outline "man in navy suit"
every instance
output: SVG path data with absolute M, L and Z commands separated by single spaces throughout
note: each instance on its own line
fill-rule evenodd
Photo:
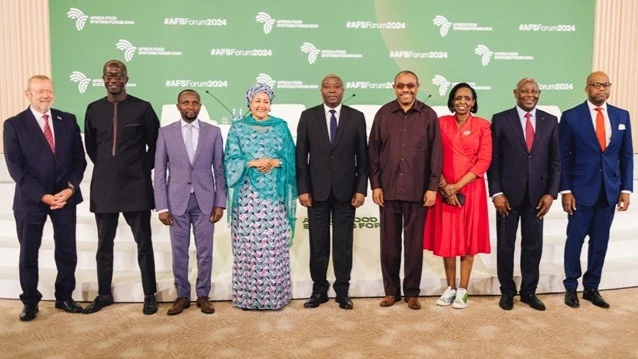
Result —
M 521 247 L 521 271 L 522 281 L 520 291 L 520 300 L 536 310 L 545 310 L 545 305 L 535 294 L 539 278 L 539 268 L 543 244 L 543 218 L 550 208 L 557 195 L 560 181 L 560 155 L 558 122 L 556 117 L 536 108 L 541 92 L 537 82 L 531 78 L 525 78 L 519 81 L 514 92 L 516 107 L 494 115 L 491 124 L 493 144 L 492 162 L 488 174 L 490 194 L 497 212 L 497 270 L 502 295 L 498 305 L 503 309 L 510 311 L 513 307 L 513 298 L 517 293 L 513 275 L 514 252 L 518 225 L 520 219 L 522 236 Z
M 54 98 L 53 82 L 46 76 L 37 75 L 29 79 L 25 94 L 30 103 L 29 108 L 4 122 L 4 152 L 8 170 L 12 178 L 16 183 L 13 206 L 18 239 L 20 244 L 19 273 L 22 292 L 20 298 L 24 305 L 20 318 L 21 322 L 35 319 L 42 295 L 37 289 L 39 277 L 38 268 L 38 253 L 47 216 L 51 218 L 54 234 L 56 267 L 58 271 L 55 283 L 55 307 L 70 313 L 82 313 L 82 307 L 71 298 L 75 287 L 75 270 L 77 262 L 76 243 L 76 205 L 83 201 L 79 186 L 87 163 L 78 125 L 74 115 L 51 108 Z
M 342 104 L 344 90 L 342 81 L 337 75 L 329 74 L 322 79 L 321 90 L 324 103 L 302 112 L 297 130 L 297 182 L 300 204 L 308 208 L 310 251 L 310 270 L 313 283 L 313 291 L 311 297 L 304 304 L 304 308 L 315 308 L 328 300 L 327 293 L 329 286 L 326 276 L 330 254 L 330 227 L 332 222 L 332 242 L 334 271 L 336 279 L 333 286 L 336 294 L 336 299 L 341 309 L 353 309 L 353 304 L 349 296 L 349 284 L 352 262 L 353 233 L 355 209 L 363 205 L 367 191 L 368 161 L 365 118 L 361 112 Z
M 564 258 L 565 280 L 565 304 L 573 308 L 579 307 L 579 302 L 576 292 L 581 274 L 580 256 L 585 237 L 589 235 L 587 269 L 583 276 L 583 299 L 588 300 L 598 307 L 609 308 L 609 304 L 603 299 L 598 290 L 609 239 L 610 228 L 613 220 L 615 207 L 620 211 L 626 211 L 630 202 L 630 195 L 633 190 L 633 153 L 630 116 L 627 111 L 607 104 L 611 85 L 609 78 L 604 72 L 593 72 L 587 78 L 585 90 L 588 96 L 587 101 L 563 113 L 560 124 L 560 140 L 562 171 L 560 187 L 563 210 L 569 214 Z

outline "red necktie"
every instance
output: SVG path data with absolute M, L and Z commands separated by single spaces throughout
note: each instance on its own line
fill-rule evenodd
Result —
M 45 114 L 44 116 L 43 114 L 44 124 L 44 135 L 53 153 L 55 154 L 55 146 L 52 131 L 49 125 L 48 120 L 49 116 Z
M 525 115 L 526 120 L 525 131 L 525 137 L 528 151 L 531 152 L 532 147 L 534 140 L 535 133 L 530 119 L 531 115 L 528 111 Z
M 597 111 L 596 120 L 596 135 L 600 146 L 603 152 L 606 148 L 606 140 L 605 125 L 604 116 L 602 112 L 602 108 L 598 107 L 594 109 Z

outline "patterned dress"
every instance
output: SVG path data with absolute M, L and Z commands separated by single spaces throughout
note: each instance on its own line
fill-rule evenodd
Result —
M 291 301 L 291 287 L 289 247 L 292 242 L 296 193 L 294 174 L 294 145 L 285 121 L 274 118 L 261 122 L 248 117 L 234 123 L 229 133 L 225 157 L 226 172 L 229 189 L 229 209 L 233 255 L 234 259 L 232 276 L 233 294 L 233 306 L 246 309 L 280 309 Z M 283 165 L 264 174 L 253 167 L 248 169 L 247 165 L 251 160 L 265 157 L 281 159 Z

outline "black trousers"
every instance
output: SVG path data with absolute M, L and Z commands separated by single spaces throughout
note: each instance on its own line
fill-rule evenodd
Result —
M 519 219 L 521 224 L 521 256 L 520 265 L 522 280 L 520 290 L 520 295 L 528 295 L 535 294 L 539 279 L 539 266 L 542 254 L 543 244 L 543 220 L 537 217 L 536 203 L 530 203 L 527 192 L 521 204 L 510 204 L 511 208 L 508 216 L 504 217 L 497 214 L 497 273 L 500 284 L 501 294 L 512 295 L 517 295 L 516 286 L 513 277 L 514 253 Z
M 141 274 L 143 290 L 145 295 L 153 294 L 157 291 L 153 248 L 151 238 L 150 215 L 150 211 L 138 211 L 134 212 L 122 212 L 124 217 L 131 229 L 137 246 L 138 255 L 137 256 Z M 96 258 L 97 264 L 98 286 L 98 292 L 100 295 L 111 294 L 111 288 L 113 272 L 113 254 L 114 240 L 118 223 L 119 213 L 95 213 L 98 232 L 98 246 Z
M 401 296 L 400 270 L 401 264 L 402 240 L 401 234 L 403 229 L 404 261 L 404 278 L 403 285 L 405 297 L 418 297 L 420 293 L 420 286 L 423 262 L 423 229 L 428 207 L 423 207 L 423 202 L 394 201 L 384 200 L 384 207 L 380 207 L 381 241 L 381 264 L 385 295 Z
M 308 208 L 310 251 L 310 271 L 313 282 L 313 294 L 323 294 L 327 293 L 329 286 L 326 276 L 330 255 L 330 227 L 332 219 L 332 255 L 335 280 L 333 287 L 337 296 L 348 296 L 350 276 L 352 267 L 353 245 L 353 231 L 355 210 L 350 201 L 337 201 L 331 193 L 328 199 L 324 201 L 313 200 L 312 206 Z
M 47 217 L 50 216 L 53 227 L 55 247 L 54 254 L 57 270 L 55 285 L 55 299 L 62 301 L 71 299 L 76 284 L 75 277 L 75 271 L 77 263 L 76 238 L 76 206 L 68 204 L 63 208 L 46 212 L 14 212 L 18 239 L 20 244 L 19 273 L 21 288 L 23 293 L 19 296 L 24 305 L 35 305 L 41 300 L 42 295 L 38 290 L 39 272 L 38 259 L 42 238 L 43 230 Z

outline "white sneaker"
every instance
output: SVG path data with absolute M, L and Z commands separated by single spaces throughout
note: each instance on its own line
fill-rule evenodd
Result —
M 446 290 L 444 292 L 436 302 L 437 305 L 442 306 L 447 306 L 451 304 L 454 300 L 457 292 L 456 289 L 452 289 L 449 285 Z
M 453 308 L 459 309 L 463 309 L 467 307 L 468 299 L 469 301 L 469 296 L 466 289 L 462 288 L 459 288 L 456 292 L 456 296 L 452 304 Z

